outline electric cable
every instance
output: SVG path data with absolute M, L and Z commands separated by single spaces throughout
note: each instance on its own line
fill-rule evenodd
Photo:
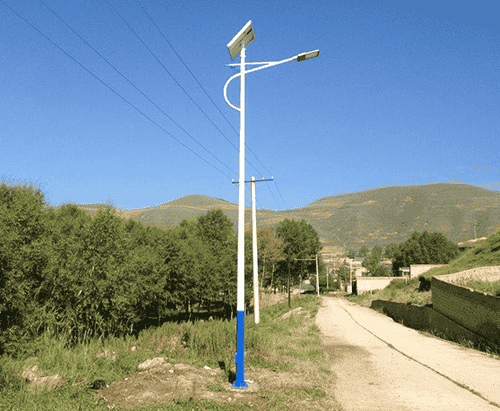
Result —
M 113 10 L 117 14 L 130 30 L 149 52 L 167 73 L 181 89 L 195 105 L 209 121 L 229 143 L 237 150 L 238 150 L 234 145 L 217 126 L 208 116 L 198 104 L 194 100 L 189 94 L 175 78 L 160 60 L 152 50 L 151 50 L 130 25 L 119 11 L 113 6 L 109 0 L 106 0 L 108 4 Z M 246 161 L 253 167 L 258 171 L 256 167 L 247 159 Z
M 124 79 L 151 103 L 168 118 L 183 131 L 193 140 L 231 172 L 234 173 L 234 170 L 232 170 L 224 163 L 212 153 L 189 133 L 174 120 L 162 109 L 134 84 L 124 75 L 110 62 L 90 44 L 77 32 L 62 18 L 50 7 L 46 4 L 44 0 L 39 1 L 64 24 L 76 35 L 100 57 L 109 65 Z
M 158 127 L 176 141 L 206 163 L 230 179 L 230 176 L 225 173 L 206 160 L 198 154 L 175 137 L 160 125 L 148 116 L 125 98 L 105 82 L 98 77 L 72 56 L 58 45 L 51 39 L 16 11 L 6 4 L 4 0 L 0 0 L 4 5 L 36 31 L 81 67 L 96 79 L 107 88 L 150 121 Z
M 138 6 L 140 6 L 148 18 L 171 48 L 188 71 L 209 99 L 214 106 L 226 121 L 235 133 L 238 137 L 240 135 L 219 108 L 195 76 L 181 57 L 163 32 L 158 26 L 144 7 L 140 5 L 139 1 L 135 0 Z M 274 176 L 265 166 L 247 144 L 244 144 L 266 171 L 269 175 Z M 226 139 L 237 151 L 239 151 L 229 139 Z M 285 204 L 278 187 L 276 181 L 275 183 L 277 188 L 283 202 Z M 269 189 L 275 200 L 277 202 L 276 198 L 270 189 Z M 258 171 L 255 167 L 256 171 Z

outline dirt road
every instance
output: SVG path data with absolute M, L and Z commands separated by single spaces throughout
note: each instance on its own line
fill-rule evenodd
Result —
M 500 361 L 495 357 L 446 341 L 424 335 L 417 331 L 396 323 L 389 317 L 341 298 L 322 297 L 322 305 L 316 317 L 316 324 L 320 328 L 323 347 L 329 358 L 329 366 L 337 376 L 334 392 L 344 411 L 357 410 L 462 410 L 500 410 Z

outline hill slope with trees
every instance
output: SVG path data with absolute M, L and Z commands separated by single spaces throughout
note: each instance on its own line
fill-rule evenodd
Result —
M 281 211 L 265 210 L 257 210 L 257 228 L 274 227 L 281 221 L 287 219 L 299 221 L 303 219 L 310 224 L 318 233 L 323 246 L 344 246 L 358 249 L 364 245 L 371 249 L 375 245 L 384 246 L 391 243 L 400 243 L 406 240 L 416 231 L 440 232 L 455 243 L 468 240 L 472 238 L 486 236 L 500 229 L 500 192 L 465 184 L 456 184 L 443 183 L 415 186 L 401 186 L 381 188 L 353 193 L 325 197 L 302 208 Z M 210 209 L 220 209 L 227 215 L 236 230 L 238 210 L 237 205 L 224 200 L 194 195 L 184 197 L 153 208 L 129 211 L 115 210 L 121 217 L 164 227 L 173 227 L 185 219 L 195 219 Z M 97 205 L 77 205 L 90 214 L 95 214 Z M 245 221 L 247 230 L 251 228 L 251 209 L 246 209 Z

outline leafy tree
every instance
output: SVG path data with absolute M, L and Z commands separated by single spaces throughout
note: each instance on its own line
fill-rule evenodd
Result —
M 415 232 L 403 243 L 399 245 L 398 250 L 392 262 L 393 274 L 400 275 L 399 268 L 403 267 L 407 267 L 413 264 L 447 264 L 453 259 L 457 257 L 460 253 L 458 246 L 446 238 L 443 234 L 435 232 L 431 233 L 424 231 L 423 233 Z
M 339 267 L 336 268 L 336 273 L 342 284 L 347 285 L 345 284 L 350 284 L 350 269 L 347 265 L 346 267 L 347 262 L 348 261 L 344 260 Z
M 0 187 L 0 303 L 0 354 L 5 353 L 16 355 L 22 353 L 21 346 L 32 342 L 36 335 L 36 321 L 40 316 L 39 301 L 47 297 L 38 293 L 44 277 L 43 272 L 51 260 L 52 256 L 49 244 L 45 235 L 47 228 L 47 220 L 44 208 L 46 205 L 43 194 L 40 189 L 36 189 L 32 186 L 8 186 L 3 181 Z
M 356 251 L 354 249 L 350 249 L 347 254 L 347 257 L 350 259 L 354 259 L 356 256 Z
M 358 252 L 358 256 L 361 257 L 366 257 L 367 254 L 369 250 L 368 249 L 366 246 L 362 246 L 360 250 Z
M 367 268 L 371 276 L 381 276 L 382 274 L 387 272 L 387 270 L 379 269 L 380 265 L 380 261 L 382 253 L 382 248 L 379 246 L 373 246 L 370 257 L 365 258 L 361 265 L 366 268 Z
M 218 298 L 221 291 L 224 293 L 224 301 L 233 309 L 237 296 L 236 292 L 237 276 L 237 236 L 231 221 L 219 208 L 215 210 L 211 210 L 198 218 L 197 223 L 197 231 L 198 235 L 202 241 L 208 248 L 211 258 L 209 260 L 210 268 L 209 273 L 210 282 L 204 292 L 207 300 L 211 301 Z
M 276 231 L 277 235 L 283 242 L 284 247 L 283 249 L 284 263 L 286 264 L 287 278 L 287 284 L 289 299 L 289 307 L 290 305 L 290 281 L 296 281 L 300 278 L 301 270 L 305 267 L 312 265 L 310 264 L 298 265 L 294 263 L 296 259 L 312 258 L 322 249 L 318 235 L 314 228 L 304 220 L 298 222 L 293 220 L 285 219 L 278 224 Z M 311 263 L 316 264 L 312 260 Z
M 276 231 L 271 227 L 266 227 L 265 229 L 258 231 L 257 237 L 258 245 L 259 267 L 262 267 L 261 284 L 264 284 L 264 278 L 266 285 L 272 282 L 272 273 L 266 274 L 266 267 L 272 267 L 272 264 L 277 262 L 283 260 L 283 241 L 276 235 Z
M 383 257 L 391 259 L 391 260 L 394 259 L 399 250 L 397 245 L 393 243 L 387 245 L 384 250 Z
M 374 277 L 387 277 L 391 276 L 391 273 L 388 267 L 382 265 L 379 265 L 371 272 L 371 276 Z
M 47 272 L 44 287 L 51 297 L 47 304 L 56 308 L 53 320 L 68 336 L 70 344 L 88 336 L 102 337 L 127 333 L 128 326 L 135 321 L 136 313 L 133 301 L 139 300 L 143 302 L 153 294 L 149 289 L 142 292 L 142 300 L 137 278 L 137 272 L 131 270 L 127 264 L 130 254 L 127 249 L 127 241 L 123 228 L 124 223 L 122 219 L 112 214 L 110 207 L 100 208 L 95 217 L 81 214 L 75 207 L 71 205 L 62 209 L 55 218 L 53 236 L 56 261 Z M 81 216 L 72 223 L 70 214 Z M 148 265 L 149 259 L 141 262 Z
M 166 315 L 170 310 L 175 309 L 178 304 L 178 299 L 180 280 L 177 268 L 183 244 L 178 239 L 174 230 L 164 229 L 158 226 L 148 225 L 135 230 L 129 238 L 129 253 L 124 273 L 129 283 L 129 288 L 134 290 L 133 294 L 127 297 L 130 301 L 134 301 L 135 317 L 134 324 L 138 321 L 145 322 L 148 326 L 152 318 L 156 319 L 159 325 L 161 321 L 161 317 Z M 127 295 L 124 289 L 123 293 Z
M 177 253 L 173 259 L 174 263 L 173 266 L 175 282 L 170 285 L 171 292 L 174 297 L 173 301 L 177 305 L 184 306 L 186 313 L 191 315 L 193 306 L 195 302 L 199 302 L 203 297 L 207 298 L 212 298 L 213 289 L 216 287 L 212 282 L 220 281 L 220 277 L 213 274 L 217 271 L 216 260 L 211 253 L 209 245 L 201 240 L 198 234 L 197 227 L 197 222 L 191 221 L 183 220 L 180 225 L 174 228 L 173 232 L 178 248 Z

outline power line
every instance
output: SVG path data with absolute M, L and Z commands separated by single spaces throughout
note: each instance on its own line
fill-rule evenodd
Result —
M 210 163 L 179 140 L 143 112 L 130 102 L 117 92 L 78 61 L 58 45 L 51 39 L 37 28 L 21 15 L 4 2 L 4 0 L 0 0 L 4 5 L 36 31 L 76 63 L 91 75 L 107 88 L 115 94 L 158 127 L 176 141 L 194 154 L 210 166 L 218 171 L 222 174 L 231 179 L 231 177 Z
M 199 81 L 186 64 L 163 32 L 158 26 L 143 6 L 142 7 L 138 1 L 139 0 L 135 0 L 138 6 L 140 6 L 148 18 L 171 48 L 186 68 L 197 83 L 201 88 L 205 94 L 229 125 L 237 136 L 239 134 L 227 118 L 221 111 Z M 248 149 L 267 172 L 269 175 L 273 175 L 265 166 L 247 144 L 245 142 L 245 145 Z M 285 203 L 276 182 L 273 180 L 279 193 L 284 205 Z M 225 139 L 238 151 L 237 147 L 227 138 Z M 268 185 L 268 187 L 276 202 L 277 201 L 272 192 Z M 260 171 L 247 160 L 254 168 L 258 172 Z
M 140 93 L 160 111 L 167 117 L 193 140 L 231 172 L 234 173 L 234 170 L 232 170 L 224 163 L 212 153 L 189 133 L 175 121 L 163 110 L 143 92 L 124 75 L 110 62 L 90 44 L 77 32 L 63 19 L 50 7 L 43 1 L 45 0 L 40 0 L 43 5 L 48 9 L 64 24 L 75 34 L 100 57 L 109 65 L 124 79 Z
M 229 143 L 238 151 L 238 150 L 234 145 L 227 137 L 208 116 L 204 111 L 195 101 L 189 94 L 175 78 L 165 66 L 156 55 L 146 44 L 135 31 L 126 20 L 118 10 L 113 6 L 109 0 L 106 0 L 108 4 L 122 20 L 130 30 L 149 52 L 167 73 L 182 90 L 209 121 Z M 258 171 L 256 167 L 249 161 L 247 160 L 249 164 L 253 167 Z M 274 196 L 271 191 L 272 196 Z

